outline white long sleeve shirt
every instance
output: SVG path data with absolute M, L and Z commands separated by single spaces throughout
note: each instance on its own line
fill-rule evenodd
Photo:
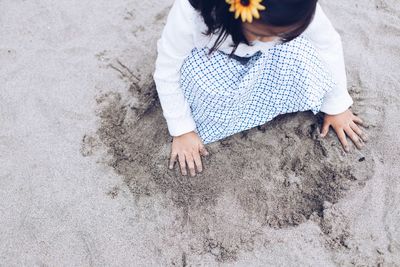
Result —
M 156 84 L 156 88 L 165 119 L 171 136 L 178 136 L 197 129 L 191 113 L 190 107 L 180 87 L 180 69 L 184 60 L 190 53 L 193 48 L 212 47 L 218 35 L 205 36 L 203 33 L 207 28 L 201 16 L 191 5 L 188 0 L 175 0 L 168 17 L 160 39 L 157 42 L 157 56 L 155 72 L 153 76 Z M 347 90 L 347 83 L 341 38 L 318 3 L 316 12 L 313 20 L 302 35 L 313 43 L 326 67 L 330 70 L 337 85 L 334 89 L 325 95 L 321 111 L 328 114 L 338 114 L 348 109 L 354 103 Z M 272 46 L 267 43 L 258 42 L 251 46 L 241 43 L 234 54 L 238 56 L 247 57 L 252 55 L 258 51 L 266 51 Z M 218 49 L 227 53 L 232 52 L 232 40 L 230 35 Z

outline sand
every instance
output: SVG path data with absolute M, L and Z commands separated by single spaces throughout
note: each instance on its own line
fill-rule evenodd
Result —
M 343 38 L 349 91 L 354 100 L 353 111 L 366 121 L 369 138 L 366 147 L 359 152 L 353 145 L 350 153 L 344 153 L 333 131 L 325 138 L 318 137 L 323 116 L 307 112 L 283 115 L 266 124 L 207 145 L 210 156 L 203 158 L 204 172 L 194 177 L 180 175 L 178 170 L 167 170 L 171 141 L 152 79 L 156 54 L 156 44 L 172 2 L 147 1 L 139 5 L 134 0 L 96 1 L 6 1 L 0 1 L 0 189 L 0 263 L 5 266 L 319 266 L 400 266 L 400 174 L 399 102 L 400 46 L 400 2 L 393 0 L 321 1 L 322 6 Z

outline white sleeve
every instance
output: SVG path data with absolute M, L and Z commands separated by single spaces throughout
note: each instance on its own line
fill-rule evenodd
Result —
M 331 72 L 336 85 L 332 90 L 325 95 L 321 109 L 322 112 L 333 115 L 341 113 L 348 109 L 353 103 L 353 101 L 347 90 L 347 82 L 342 43 L 341 38 L 339 34 L 332 25 L 319 4 L 317 4 L 315 15 L 313 20 L 303 34 L 307 38 L 314 44 L 321 58 L 327 67 Z
M 178 136 L 196 129 L 196 125 L 192 116 L 189 104 L 185 98 L 179 82 L 180 78 L 180 69 L 184 60 L 195 46 L 193 37 L 194 35 L 194 17 L 196 10 L 190 4 L 188 0 L 175 0 L 175 1 L 170 11 L 160 39 L 157 42 L 157 56 L 155 70 L 153 77 L 155 81 L 157 91 L 164 116 L 166 120 L 169 132 L 171 136 Z

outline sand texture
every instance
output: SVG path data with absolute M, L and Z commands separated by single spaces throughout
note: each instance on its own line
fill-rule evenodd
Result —
M 349 91 L 354 100 L 353 111 L 364 119 L 369 140 L 366 147 L 359 152 L 353 145 L 350 153 L 344 153 L 333 131 L 325 138 L 319 137 L 322 115 L 315 116 L 310 112 L 282 115 L 263 125 L 207 145 L 210 155 L 203 158 L 204 172 L 195 177 L 181 176 L 178 169 L 167 170 L 171 142 L 152 78 L 156 53 L 156 41 L 159 37 L 172 1 L 135 1 L 131 0 L 99 1 L 42 1 L 2 0 L 0 7 L 0 266 L 400 266 L 400 134 L 400 78 L 400 1 L 394 0 L 321 1 L 322 6 L 342 37 L 345 55 Z

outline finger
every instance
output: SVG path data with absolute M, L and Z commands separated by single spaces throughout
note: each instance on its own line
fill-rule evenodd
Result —
M 195 153 L 193 156 L 195 164 L 197 168 L 198 172 L 202 172 L 202 165 L 201 158 L 199 153 Z
M 199 150 L 200 150 L 200 154 L 203 156 L 208 156 L 209 154 L 209 153 L 204 146 L 201 146 Z
M 366 142 L 368 140 L 368 136 L 358 127 L 358 125 L 353 122 L 351 122 L 350 125 L 351 129 L 360 137 L 361 137 L 362 141 Z
M 178 154 L 178 158 L 179 162 L 182 175 L 185 175 L 183 176 L 187 175 L 186 165 L 185 156 L 183 153 L 182 154 Z
M 361 149 L 363 145 L 362 145 L 359 135 L 355 132 L 354 132 L 350 126 L 346 128 L 345 129 L 346 134 L 350 137 L 350 138 L 359 150 L 360 149 Z
M 193 157 L 192 155 L 186 155 L 186 161 L 188 165 L 190 174 L 192 177 L 195 176 L 196 172 L 195 171 L 195 167 Z
M 177 158 L 177 156 L 178 154 L 174 152 L 175 153 L 171 153 L 171 155 L 169 163 L 169 169 L 173 169 L 174 164 Z
M 339 129 L 337 132 L 336 130 L 339 140 L 341 143 L 343 147 L 346 152 L 349 152 L 349 147 L 346 137 L 345 133 L 343 129 Z
M 325 137 L 329 130 L 330 124 L 324 121 L 321 132 L 321 137 Z
M 365 126 L 365 124 L 363 120 L 359 117 L 355 115 L 353 115 L 353 118 L 352 118 L 354 122 L 355 122 L 363 126 Z

